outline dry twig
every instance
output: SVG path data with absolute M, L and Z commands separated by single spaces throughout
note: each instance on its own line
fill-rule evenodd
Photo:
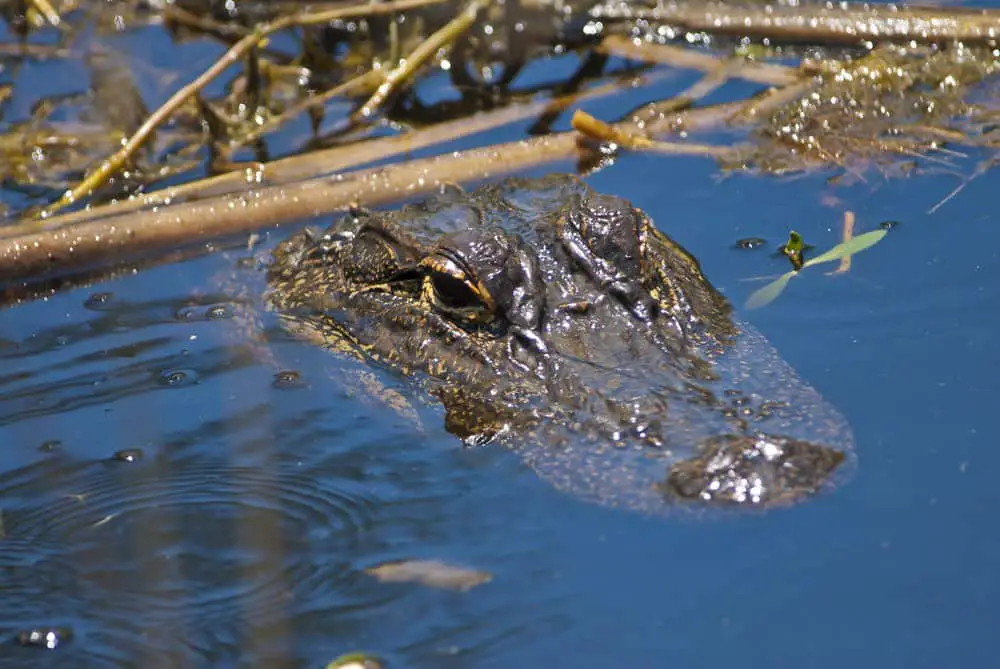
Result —
M 553 103 L 566 106 L 607 95 L 619 90 L 624 83 L 609 83 L 581 93 L 558 97 L 551 100 L 528 103 L 477 114 L 458 123 L 441 124 L 395 136 L 377 138 L 365 142 L 315 151 L 304 155 L 296 155 L 263 164 L 250 165 L 238 170 L 175 186 L 171 186 L 142 196 L 56 216 L 44 221 L 44 230 L 53 231 L 89 220 L 119 216 L 150 208 L 214 196 L 226 196 L 252 188 L 274 186 L 336 173 L 499 127 L 545 113 Z M 0 239 L 16 237 L 40 231 L 38 221 L 29 221 L 0 228 Z
M 599 47 L 602 52 L 683 69 L 690 69 L 708 72 L 715 71 L 724 60 L 714 55 L 680 47 L 647 43 L 634 40 L 621 35 L 609 35 L 603 39 Z M 802 75 L 799 69 L 775 64 L 741 61 L 737 64 L 727 66 L 730 77 L 773 86 L 784 86 L 800 80 Z
M 844 211 L 842 234 L 842 244 L 849 241 L 854 237 L 855 217 L 854 211 L 849 210 Z M 848 273 L 851 267 L 851 262 L 852 254 L 841 257 L 838 268 L 828 273 L 830 275 Z
M 738 147 L 723 147 L 692 143 L 675 143 L 652 140 L 625 129 L 607 124 L 578 109 L 574 114 L 571 121 L 574 128 L 582 134 L 603 143 L 609 143 L 622 148 L 674 155 L 688 155 L 705 156 L 725 160 L 737 160 L 740 154 Z
M 446 184 L 475 182 L 554 162 L 571 160 L 577 153 L 577 133 L 567 132 L 416 160 L 410 162 L 285 185 L 262 188 L 240 196 L 220 197 L 128 215 L 94 219 L 75 225 L 0 240 L 0 279 L 23 278 L 124 259 L 139 253 L 178 246 L 331 213 L 358 201 L 374 206 L 433 191 Z M 730 103 L 668 115 L 653 122 L 649 129 L 652 133 L 682 126 L 691 130 L 718 125 L 731 115 L 739 105 Z
M 376 112 L 401 85 L 412 78 L 417 70 L 442 48 L 451 44 L 469 29 L 473 24 L 483 3 L 479 0 L 472 0 L 457 16 L 425 40 L 408 56 L 401 59 L 397 66 L 386 74 L 383 81 L 372 95 L 351 117 L 350 122 L 356 124 L 368 121 Z
M 251 34 L 238 41 L 210 67 L 194 80 L 179 90 L 154 112 L 117 152 L 104 161 L 79 184 L 39 215 L 44 218 L 90 194 L 123 166 L 148 139 L 157 128 L 191 97 L 259 44 L 268 36 L 291 27 L 328 23 L 333 20 L 366 15 L 391 13 L 442 2 L 444 0 L 395 0 L 379 4 L 366 4 L 312 13 L 303 13 L 283 17 L 259 27 Z

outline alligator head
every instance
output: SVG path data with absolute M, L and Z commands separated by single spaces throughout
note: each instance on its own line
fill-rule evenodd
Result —
M 269 273 L 268 300 L 292 330 L 320 331 L 331 346 L 411 375 L 445 405 L 447 429 L 473 444 L 500 439 L 522 454 L 536 471 L 560 487 L 601 502 L 651 509 L 679 501 L 758 506 L 790 503 L 821 488 L 849 455 L 853 440 L 843 419 L 787 366 L 760 335 L 733 320 L 731 307 L 703 276 L 695 259 L 653 225 L 646 215 L 622 199 L 596 193 L 574 177 L 554 176 L 543 179 L 512 179 L 466 194 L 454 188 L 422 203 L 387 213 L 353 210 L 324 231 L 306 230 L 278 246 Z

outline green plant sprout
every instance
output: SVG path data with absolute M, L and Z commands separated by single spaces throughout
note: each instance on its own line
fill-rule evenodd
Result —
M 799 270 L 803 267 L 804 259 L 803 255 L 806 250 L 812 250 L 811 246 L 807 247 L 804 242 L 800 234 L 795 231 L 791 231 L 787 242 L 781 247 L 781 251 L 791 262 L 795 271 Z
M 746 309 L 753 310 L 767 305 L 779 296 L 792 278 L 802 270 L 811 266 L 842 259 L 865 250 L 879 242 L 887 234 L 887 230 L 882 229 L 868 232 L 836 245 L 827 251 L 813 258 L 802 262 L 801 266 L 786 273 L 751 294 L 746 303 Z M 795 244 L 796 237 L 800 245 L 802 239 L 798 234 L 793 232 L 790 236 L 790 243 Z

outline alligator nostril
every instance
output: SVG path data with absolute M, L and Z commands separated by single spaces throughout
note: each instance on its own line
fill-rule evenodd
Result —
M 526 371 L 534 371 L 537 366 L 537 358 L 534 351 L 524 344 L 520 339 L 515 337 L 510 340 L 509 345 L 509 354 L 512 361 Z
M 816 492 L 845 458 L 842 452 L 808 442 L 786 437 L 758 434 L 754 435 L 724 435 L 710 438 L 700 445 L 695 457 L 675 463 L 669 470 L 666 481 L 660 486 L 667 495 L 683 500 L 720 504 L 763 506 L 787 504 Z

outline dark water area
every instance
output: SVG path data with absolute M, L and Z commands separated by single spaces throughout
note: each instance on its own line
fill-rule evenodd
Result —
M 596 189 L 628 198 L 699 259 L 708 279 L 739 307 L 759 284 L 746 280 L 788 269 L 772 252 L 793 228 L 821 250 L 840 242 L 842 211 L 856 211 L 859 233 L 898 220 L 883 242 L 856 257 L 847 275 L 826 276 L 826 266 L 802 273 L 772 305 L 739 315 L 762 332 L 803 379 L 843 413 L 855 433 L 857 466 L 849 481 L 795 507 L 764 513 L 647 515 L 589 504 L 555 490 L 504 448 L 468 448 L 445 430 L 441 408 L 419 400 L 403 413 L 391 409 L 397 397 L 414 399 L 412 383 L 389 372 L 348 361 L 283 333 L 273 315 L 242 307 L 263 289 L 261 271 L 238 248 L 147 270 L 0 312 L 0 667 L 321 667 L 345 651 L 370 650 L 392 667 L 691 666 L 902 667 L 989 666 L 995 655 L 998 540 L 991 515 L 1000 503 L 1000 427 L 994 419 L 1000 356 L 992 338 L 1000 329 L 1000 222 L 993 201 L 1000 177 L 988 172 L 933 214 L 927 212 L 958 184 L 947 174 L 831 186 L 824 175 L 788 180 L 736 176 L 722 181 L 708 160 L 628 154 L 585 180 Z M 493 581 L 464 592 L 379 581 L 364 571 L 375 564 L 402 559 L 432 559 L 489 571 Z M 67 627 L 74 637 L 53 651 L 19 647 L 15 635 L 35 627 Z M 586 105 L 593 114 L 608 119 L 669 90 L 637 91 Z M 526 123 L 465 142 L 469 145 L 519 137 Z M 266 230 L 260 256 L 296 228 Z M 764 237 L 769 244 L 752 251 L 733 247 L 746 237 Z M 255 319 L 264 342 L 248 336 L 247 312 Z

